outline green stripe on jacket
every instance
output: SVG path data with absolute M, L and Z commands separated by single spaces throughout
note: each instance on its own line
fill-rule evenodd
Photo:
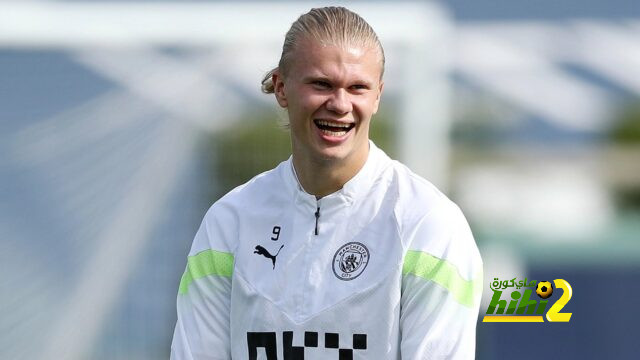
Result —
M 189 285 L 195 280 L 206 276 L 213 275 L 228 277 L 232 277 L 234 259 L 233 254 L 229 253 L 212 250 L 205 250 L 193 256 L 188 257 L 187 267 L 181 279 L 179 287 L 179 293 L 183 294 L 187 293 Z
M 475 302 L 477 296 L 481 293 L 482 287 L 482 271 L 480 270 L 473 280 L 467 280 L 462 277 L 455 266 L 449 262 L 424 252 L 419 251 L 409 250 L 406 255 L 403 266 L 403 275 L 411 274 L 434 282 L 442 286 L 450 292 L 457 302 L 467 307 L 472 307 Z

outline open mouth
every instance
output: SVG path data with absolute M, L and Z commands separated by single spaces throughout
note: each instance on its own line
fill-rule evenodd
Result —
M 322 120 L 315 119 L 314 122 L 316 126 L 320 129 L 323 134 L 330 136 L 336 136 L 338 137 L 346 135 L 351 129 L 355 127 L 355 123 L 344 123 L 332 121 Z

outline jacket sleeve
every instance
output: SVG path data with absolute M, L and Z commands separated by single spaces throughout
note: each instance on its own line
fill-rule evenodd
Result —
M 406 233 L 410 236 L 409 247 L 405 255 L 403 266 L 400 325 L 401 337 L 401 355 L 402 360 L 415 359 L 474 359 L 476 327 L 482 286 L 482 263 L 480 255 L 466 220 L 457 206 L 450 201 L 443 211 L 432 212 L 421 219 L 410 229 L 406 229 Z
M 228 232 L 230 224 L 214 209 L 215 204 L 205 217 L 196 235 L 188 257 L 186 269 L 181 279 L 177 299 L 177 321 L 171 346 L 171 360 L 224 360 L 231 359 L 230 352 L 230 313 L 231 279 L 234 263 L 233 254 L 228 245 L 231 241 L 232 234 Z M 228 226 L 223 229 L 222 224 Z

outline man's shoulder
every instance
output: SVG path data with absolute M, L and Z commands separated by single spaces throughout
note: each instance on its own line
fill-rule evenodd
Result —
M 393 188 L 397 193 L 397 202 L 396 206 L 398 214 L 402 219 L 408 220 L 421 218 L 429 213 L 447 211 L 452 205 L 455 206 L 451 200 L 431 182 L 419 175 L 415 173 L 405 165 L 394 159 L 389 169 L 391 173 L 391 183 Z
M 395 201 L 395 205 L 399 210 L 406 209 L 413 209 L 413 211 L 399 214 L 405 216 L 416 216 L 420 213 L 428 212 L 435 207 L 440 206 L 449 200 L 438 188 L 429 181 L 412 171 L 409 167 L 397 160 L 392 159 L 383 150 L 376 147 L 372 142 L 372 148 L 375 167 L 371 173 L 375 179 L 373 188 L 377 190 L 383 189 L 388 195 L 390 191 Z
M 214 202 L 205 216 L 205 218 L 215 216 L 220 213 L 237 213 L 243 211 L 244 208 L 259 208 L 277 202 L 275 199 L 283 197 L 283 193 L 286 192 L 286 185 L 283 177 L 283 173 L 288 165 L 288 161 L 284 161 L 274 168 L 259 174 L 255 176 L 243 184 L 236 187 Z
M 466 248 L 469 252 L 476 247 L 467 221 L 461 209 L 431 182 L 416 174 L 403 164 L 396 161 L 393 168 L 398 195 L 398 200 L 395 207 L 395 213 L 398 223 L 398 227 L 406 247 L 409 249 L 427 252 L 441 258 L 468 258 L 463 254 Z
M 199 230 L 194 241 L 191 252 L 193 254 L 208 249 L 230 253 L 234 253 L 237 245 L 235 241 L 239 228 L 242 219 L 257 211 L 264 210 L 265 204 L 275 197 L 286 187 L 282 182 L 281 168 L 285 162 L 270 170 L 257 175 L 245 183 L 236 187 L 212 204 L 204 216 Z

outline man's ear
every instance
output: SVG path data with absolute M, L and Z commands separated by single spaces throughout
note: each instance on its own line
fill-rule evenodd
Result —
M 274 93 L 276 97 L 278 103 L 281 107 L 285 108 L 289 105 L 286 97 L 284 79 L 280 73 L 281 72 L 277 71 L 272 74 L 272 82 L 274 86 Z
M 379 86 L 377 96 L 374 105 L 374 109 L 373 114 L 376 114 L 378 110 L 381 97 L 383 91 L 384 83 L 385 82 L 381 81 Z

